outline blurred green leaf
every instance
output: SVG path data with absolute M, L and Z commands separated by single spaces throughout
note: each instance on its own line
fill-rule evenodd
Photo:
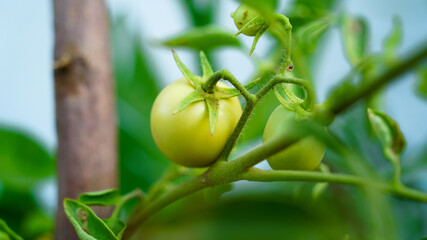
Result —
M 182 1 L 187 9 L 191 18 L 192 22 L 194 26 L 202 26 L 209 25 L 213 20 L 214 11 L 216 6 L 215 5 L 216 1 L 214 0 L 206 0 L 201 4 L 200 5 L 200 0 L 182 0 Z
M 201 209 L 194 206 L 198 202 L 189 202 L 183 210 L 172 216 L 169 210 L 168 220 L 157 218 L 143 226 L 134 239 L 142 239 L 142 237 L 150 239 L 174 239 L 227 240 L 234 240 L 238 239 L 253 240 L 263 239 L 267 240 L 280 239 L 307 239 L 320 240 L 341 239 L 347 232 L 361 239 L 367 239 L 363 231 L 358 231 L 360 224 L 357 219 L 353 218 L 343 205 L 342 200 L 332 199 L 328 202 L 318 202 L 313 206 L 303 200 L 296 202 L 291 201 L 291 197 L 282 193 L 286 188 L 281 184 L 277 184 L 283 188 L 281 192 L 277 187 L 271 190 L 276 193 L 266 193 L 252 190 L 253 197 L 242 193 L 237 196 L 224 198 L 219 204 Z M 263 184 L 257 185 L 259 189 L 271 189 L 275 184 Z
M 362 18 L 358 18 L 347 15 L 343 15 L 341 22 L 341 26 L 343 34 L 345 50 L 347 56 L 350 62 L 354 65 L 358 65 L 367 54 L 368 36 L 367 22 Z
M 328 30 L 335 20 L 332 16 L 325 16 L 302 27 L 296 32 L 295 36 L 298 47 L 306 54 L 312 54 L 318 45 L 318 42 L 321 36 Z
M 306 0 L 294 0 L 290 8 L 286 11 L 286 15 L 290 18 L 292 23 L 293 29 L 298 30 L 302 26 L 312 22 L 325 16 L 330 14 L 339 1 L 335 0 L 324 0 L 320 1 Z
M 108 190 L 103 190 L 94 192 L 90 192 L 84 193 L 78 196 L 78 201 L 86 205 L 110 206 L 117 204 L 120 201 L 121 197 L 120 193 L 118 189 L 106 189 Z
M 400 19 L 401 18 L 395 17 L 393 20 L 393 29 L 389 36 L 385 39 L 384 46 L 384 56 L 386 63 L 391 64 L 397 61 L 397 49 L 400 43 L 401 43 L 402 35 L 402 23 Z
M 2 231 L 0 231 L 0 240 L 10 240 L 9 236 L 4 232 Z
M 233 189 L 233 185 L 230 183 L 229 184 L 225 184 L 216 186 L 212 188 L 208 188 L 204 190 L 203 191 L 205 201 L 211 204 L 215 204 L 219 202 L 221 195 L 232 190 Z
M 382 144 L 384 149 L 391 149 L 395 154 L 399 155 L 403 150 L 405 146 L 405 140 L 403 135 L 401 132 L 397 123 L 384 113 L 370 109 L 368 109 L 368 116 L 372 126 L 377 136 L 380 140 Z
M 418 80 L 417 87 L 418 93 L 422 94 L 420 95 L 427 99 L 427 66 L 423 66 L 425 67 L 419 68 L 418 72 Z
M 64 199 L 64 209 L 67 216 L 70 221 L 74 227 L 80 239 L 85 240 L 93 240 L 97 239 L 101 240 L 106 240 L 110 239 L 115 240 L 119 240 L 116 236 L 103 220 L 96 216 L 96 215 L 90 208 L 83 204 L 71 199 Z
M 111 28 L 113 48 L 113 57 L 117 94 L 117 106 L 119 117 L 119 141 L 120 177 L 121 191 L 124 193 L 129 192 L 137 188 L 147 190 L 167 166 L 169 162 L 156 146 L 152 137 L 150 129 L 150 116 L 151 108 L 157 95 L 160 91 L 160 79 L 156 76 L 155 67 L 143 46 L 139 37 L 136 37 L 136 33 L 129 31 L 125 24 L 124 19 L 115 19 Z
M 233 33 L 232 33 L 216 26 L 209 25 L 211 26 L 206 26 L 194 28 L 183 33 L 179 35 L 168 39 L 160 43 L 165 46 L 172 47 L 186 47 L 194 49 L 200 51 L 205 51 L 207 52 L 216 48 L 226 46 L 233 46 L 237 47 L 241 46 L 241 45 L 238 39 L 233 37 Z
M 31 239 L 36 238 L 42 236 L 46 236 L 51 235 L 54 231 L 54 225 L 53 216 L 49 216 L 47 215 L 39 209 L 37 209 L 32 211 L 27 214 L 22 222 L 22 224 L 20 229 L 20 233 L 24 239 Z
M 0 127 L 0 181 L 5 185 L 21 191 L 26 191 L 32 187 L 37 183 L 37 181 L 53 175 L 54 171 L 54 162 L 52 157 L 44 147 L 40 143 L 21 132 L 3 128 Z
M 14 232 L 14 231 L 10 229 L 4 220 L 0 219 L 0 239 L 9 240 L 24 240 L 19 236 Z

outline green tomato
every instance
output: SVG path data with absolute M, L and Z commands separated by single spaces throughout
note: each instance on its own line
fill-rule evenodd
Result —
M 242 113 L 242 109 L 239 101 L 237 97 L 219 100 L 219 107 L 218 118 L 214 133 L 210 134 L 208 109 L 205 101 L 201 101 L 193 103 L 179 113 L 174 113 L 179 103 L 195 90 L 184 77 L 167 86 L 157 97 L 152 108 L 151 115 L 151 129 L 154 140 L 162 153 L 172 161 L 178 164 L 188 167 L 205 167 L 211 165 L 219 156 L 236 125 Z M 224 83 L 218 82 L 218 87 L 228 87 Z
M 239 30 L 250 21 L 256 17 L 260 14 L 254 9 L 250 7 L 245 4 L 241 4 L 231 16 L 234 20 L 234 22 L 236 26 Z M 255 36 L 257 32 L 261 29 L 262 25 L 257 25 L 243 31 L 243 35 L 244 34 L 248 36 Z
M 301 170 L 310 171 L 316 169 L 320 163 L 324 155 L 326 148 L 325 144 L 316 140 L 313 136 L 309 136 L 302 139 L 276 154 L 268 158 L 267 161 L 272 168 L 276 170 Z M 295 114 L 281 105 L 274 110 L 269 119 L 265 128 L 263 136 L 263 143 L 280 135 L 290 131 L 294 127 L 295 119 Z

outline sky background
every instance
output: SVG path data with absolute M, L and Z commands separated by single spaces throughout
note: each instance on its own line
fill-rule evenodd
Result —
M 54 152 L 56 145 L 52 63 L 54 42 L 53 8 L 51 0 L 0 0 L 0 124 L 24 130 L 34 136 Z M 125 16 L 128 27 L 142 35 L 144 47 L 156 65 L 157 75 L 161 78 L 163 86 L 179 78 L 181 75 L 168 49 L 153 47 L 152 41 L 169 37 L 188 28 L 189 21 L 178 0 L 159 0 L 153 1 L 143 0 L 107 0 L 108 6 L 113 16 Z M 403 41 L 399 52 L 404 52 L 420 44 L 427 36 L 427 0 L 342 0 L 338 8 L 368 19 L 371 34 L 370 49 L 374 52 L 380 52 L 384 39 L 391 30 L 393 17 L 397 16 L 401 18 L 403 23 Z M 407 152 L 422 149 L 427 141 L 427 102 L 414 95 L 415 78 L 414 74 L 407 74 L 403 79 L 391 85 L 387 90 L 385 112 L 397 121 L 408 140 Z M 327 36 L 321 65 L 317 66 L 314 74 L 316 83 L 318 101 L 323 101 L 332 87 L 349 71 L 350 67 L 344 57 L 338 29 L 332 29 Z M 222 60 L 219 67 L 228 69 L 239 79 L 248 79 L 251 62 L 240 50 L 222 49 L 217 53 Z M 233 21 L 230 14 L 239 4 L 232 0 L 219 0 L 216 23 L 232 31 L 236 31 Z M 269 45 L 273 43 L 271 38 L 263 36 L 255 52 L 262 57 Z M 179 51 L 180 56 L 190 69 L 195 69 L 195 60 L 189 52 Z M 249 47 L 253 39 L 240 36 L 244 43 Z M 290 1 L 281 1 L 279 9 L 285 10 Z M 204 4 L 204 0 L 199 3 Z

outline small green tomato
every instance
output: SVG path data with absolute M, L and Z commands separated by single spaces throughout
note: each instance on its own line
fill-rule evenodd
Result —
M 201 101 L 193 103 L 180 112 L 175 112 L 179 103 L 193 92 L 195 91 L 194 87 L 183 77 L 164 88 L 157 97 L 152 108 L 151 115 L 151 131 L 156 144 L 164 155 L 177 164 L 189 167 L 205 167 L 211 165 L 219 156 L 236 125 L 242 113 L 242 109 L 239 101 L 237 97 L 225 99 L 219 99 L 218 119 L 216 125 L 214 133 L 210 134 L 209 117 L 208 110 L 205 101 Z M 228 87 L 223 83 L 218 81 L 217 86 L 222 87 Z
M 256 17 L 260 14 L 254 9 L 250 7 L 245 4 L 241 4 L 236 10 L 235 12 L 231 13 L 231 16 L 234 20 L 234 22 L 236 26 L 239 30 L 244 26 L 250 21 Z M 244 34 L 248 36 L 255 36 L 257 32 L 261 29 L 262 25 L 256 25 L 245 30 L 243 33 Z
M 325 144 L 321 143 L 312 136 L 309 136 L 302 139 L 276 154 L 268 158 L 267 161 L 272 168 L 276 170 L 299 170 L 310 171 L 316 169 L 320 163 L 324 155 L 326 148 Z M 274 110 L 269 119 L 265 128 L 263 136 L 263 142 L 273 139 L 284 133 L 288 132 L 294 127 L 295 119 L 295 114 L 281 105 Z

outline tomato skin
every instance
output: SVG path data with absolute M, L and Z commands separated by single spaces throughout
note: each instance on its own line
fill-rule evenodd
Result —
M 259 15 L 257 11 L 250 7 L 245 4 L 241 4 L 232 15 L 234 22 L 236 26 L 239 30 L 250 21 Z M 262 26 L 258 25 L 250 28 L 242 32 L 244 34 L 248 36 L 255 36 Z
M 205 167 L 211 165 L 219 156 L 236 125 L 242 113 L 242 109 L 239 101 L 237 97 L 219 100 L 219 110 L 217 123 L 213 135 L 210 134 L 208 109 L 205 101 L 201 101 L 193 103 L 179 113 L 174 113 L 179 103 L 186 97 L 195 90 L 184 77 L 167 86 L 160 92 L 155 101 L 151 113 L 151 129 L 153 137 L 157 145 L 163 154 L 175 163 L 188 167 Z M 224 83 L 218 82 L 217 86 L 224 87 L 228 87 Z
M 309 136 L 302 139 L 276 154 L 268 158 L 267 161 L 272 168 L 276 170 L 300 170 L 311 171 L 317 168 L 323 158 L 326 148 L 325 144 L 316 140 L 313 136 Z M 295 113 L 280 105 L 274 110 L 269 119 L 265 128 L 263 136 L 263 142 L 273 139 L 286 132 L 292 129 L 295 115 Z

